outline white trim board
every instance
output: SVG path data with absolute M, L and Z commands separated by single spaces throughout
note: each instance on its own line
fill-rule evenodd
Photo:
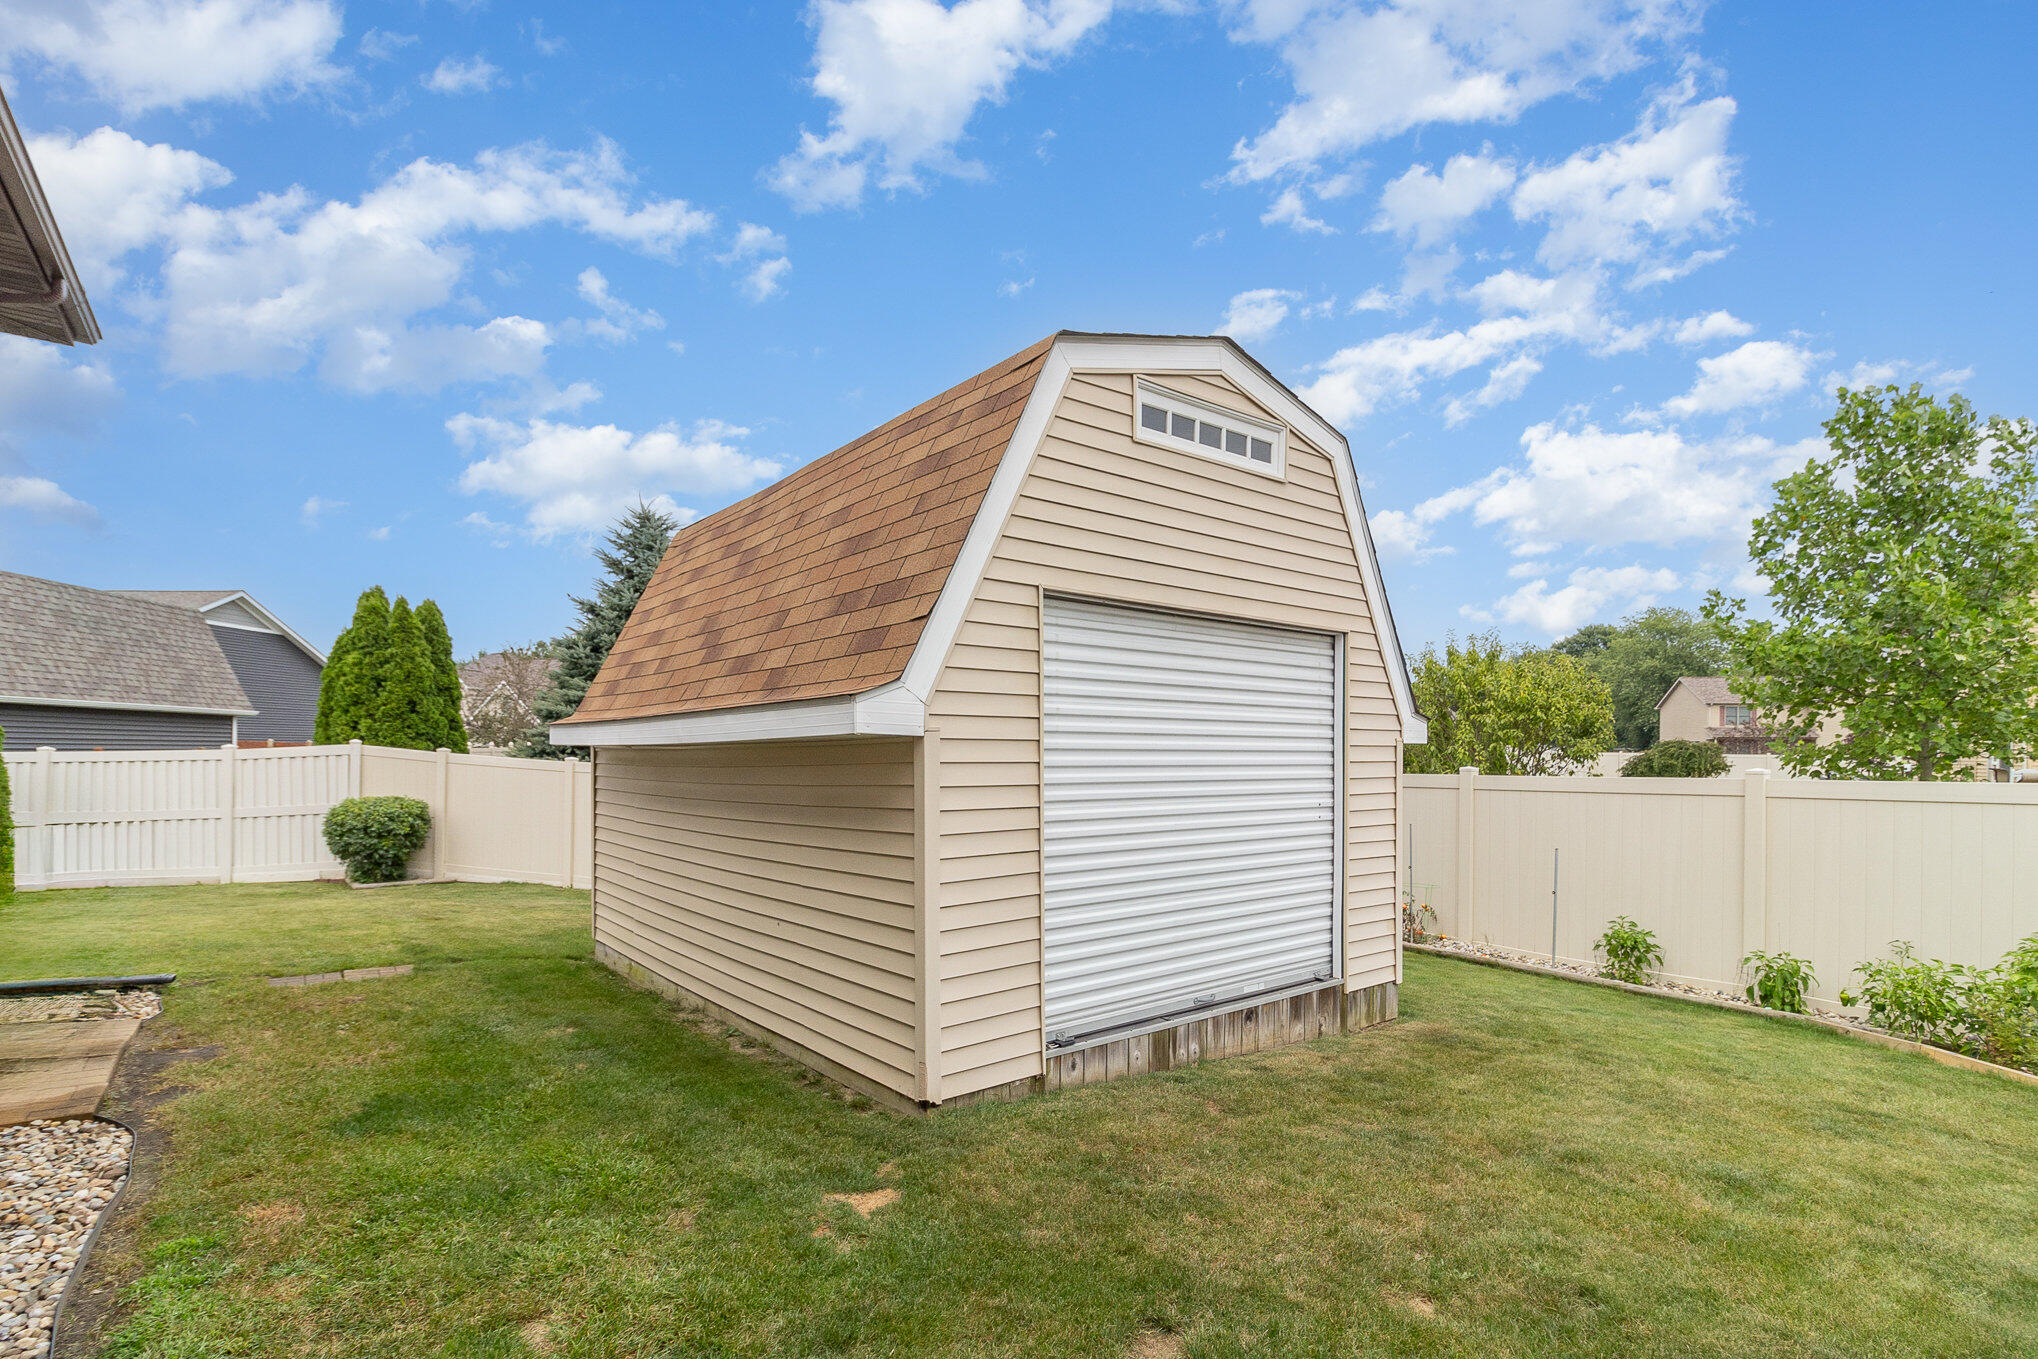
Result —
M 698 744 L 853 736 L 919 736 L 925 733 L 925 703 L 894 683 L 862 694 L 683 714 L 556 724 L 547 731 L 554 744 L 591 747 Z
M 260 715 L 253 708 L 235 709 L 198 707 L 183 705 L 58 698 L 0 694 L 0 702 L 24 706 L 147 712 L 207 716 L 253 717 Z

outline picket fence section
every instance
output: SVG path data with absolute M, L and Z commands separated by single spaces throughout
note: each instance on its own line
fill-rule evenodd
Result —
M 401 794 L 421 798 L 432 808 L 432 834 L 411 864 L 411 876 L 478 881 L 527 881 L 586 888 L 592 885 L 592 775 L 587 763 L 402 750 L 354 743 L 348 745 L 140 752 L 65 752 L 47 748 L 6 754 L 16 826 L 16 883 L 22 891 L 56 887 L 305 880 L 343 877 L 344 868 L 324 846 L 321 823 L 330 806 L 352 795 Z
M 1891 941 L 1908 941 L 1923 955 L 1974 965 L 1993 965 L 2015 942 L 2038 931 L 2038 784 L 1849 782 L 1776 778 L 1758 770 L 1715 780 L 1498 777 L 1461 774 L 1403 776 L 1408 891 L 1434 909 L 1441 934 L 1576 962 L 1593 958 L 1593 942 L 1613 917 L 1624 913 L 1656 933 L 1665 953 L 1664 973 L 1675 979 L 1736 992 L 1747 983 L 1740 962 L 1752 950 L 1785 951 L 1810 960 L 1818 978 L 1814 996 L 1833 1005 L 1861 962 L 1888 956 Z

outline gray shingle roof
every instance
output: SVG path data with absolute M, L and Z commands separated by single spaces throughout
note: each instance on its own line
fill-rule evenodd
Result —
M 1725 677 L 1681 677 L 1672 685 L 1672 690 L 1679 684 L 1687 686 L 1700 702 L 1710 705 L 1717 704 L 1738 704 L 1742 701 L 1731 689 Z
M 217 590 L 149 590 L 121 589 L 110 593 L 198 610 L 217 601 L 245 592 L 233 589 Z
M 192 608 L 0 571 L 0 697 L 26 701 L 138 705 L 181 711 L 229 712 L 252 716 L 255 711 L 202 617 Z

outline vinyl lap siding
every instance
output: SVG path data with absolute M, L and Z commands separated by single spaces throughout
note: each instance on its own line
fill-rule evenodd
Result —
M 1131 374 L 1073 376 L 930 699 L 929 724 L 938 728 L 941 769 L 939 901 L 943 1094 L 950 1097 L 1038 1074 L 1042 1071 L 1040 911 L 1040 597 L 1048 591 L 1345 633 L 1347 712 L 1345 985 L 1352 990 L 1397 978 L 1395 811 L 1400 726 L 1328 455 L 1290 433 L 1286 480 L 1133 440 Z M 1220 377 L 1168 376 L 1163 385 L 1221 406 L 1273 418 Z
M 0 704 L 0 726 L 5 732 L 4 748 L 9 751 L 30 751 L 45 745 L 60 750 L 141 750 L 215 748 L 234 741 L 234 720 L 228 716 L 13 704 Z
M 240 719 L 239 738 L 243 740 L 275 740 L 281 742 L 308 742 L 313 739 L 322 670 L 317 662 L 280 634 L 229 626 L 212 626 L 212 634 L 259 715 Z
M 723 746 L 603 749 L 595 761 L 595 940 L 660 978 L 885 1088 L 912 1095 L 915 1074 L 912 742 L 900 740 L 774 742 Z

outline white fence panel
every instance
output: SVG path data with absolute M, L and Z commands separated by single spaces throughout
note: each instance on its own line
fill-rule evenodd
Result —
M 582 761 L 536 761 L 351 745 L 343 746 L 131 752 L 16 752 L 4 756 L 12 787 L 18 888 L 303 880 L 340 877 L 344 870 L 323 843 L 323 818 L 334 803 L 353 795 L 399 794 L 421 798 L 432 808 L 433 832 L 411 867 L 413 875 L 480 881 L 530 881 L 584 887 L 592 885 L 592 786 L 590 765 Z
M 1906 940 L 1927 955 L 1975 965 L 1992 964 L 2021 938 L 2038 931 L 2038 785 L 1795 781 L 1752 773 L 1718 780 L 1405 776 L 1407 881 L 1413 894 L 1436 910 L 1440 933 L 1576 962 L 1591 958 L 1593 941 L 1615 915 L 1626 914 L 1657 933 L 1670 977 L 1736 992 L 1745 983 L 1739 961 L 1755 949 L 1789 951 L 1814 964 L 1818 998 L 1833 1004 L 1863 961 L 1886 956 L 1891 940 Z

